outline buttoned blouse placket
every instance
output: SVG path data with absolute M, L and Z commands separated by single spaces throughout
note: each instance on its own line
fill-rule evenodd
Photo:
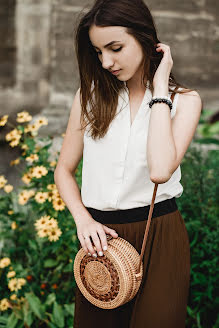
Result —
M 125 109 L 126 111 L 126 115 L 124 116 L 125 122 L 125 133 L 125 141 L 123 145 L 123 148 L 121 152 L 121 156 L 120 165 L 117 169 L 117 175 L 118 181 L 117 188 L 117 192 L 115 192 L 114 206 L 116 208 L 119 202 L 119 197 L 121 188 L 122 188 L 124 176 L 126 165 L 127 154 L 128 154 L 130 144 L 132 141 L 132 133 L 134 138 L 134 131 L 135 125 L 138 120 L 143 109 L 145 105 L 147 96 L 149 91 L 148 88 L 145 91 L 144 97 L 132 123 L 131 125 L 131 113 L 130 108 L 129 91 L 127 87 L 126 88 L 127 92 L 124 92 L 123 94 L 125 98 L 126 105 Z

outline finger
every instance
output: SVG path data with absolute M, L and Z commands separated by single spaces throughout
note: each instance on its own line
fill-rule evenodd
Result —
M 97 253 L 100 257 L 101 256 L 103 255 L 103 251 L 101 245 L 98 233 L 97 232 L 96 230 L 95 232 L 94 232 L 91 234 L 94 245 L 94 250 L 95 248 Z
M 85 243 L 84 238 L 82 235 L 78 235 L 78 238 L 82 247 L 86 253 L 88 253 L 88 249 Z
M 93 254 L 97 254 L 96 253 L 91 242 L 90 236 L 89 238 L 86 238 L 85 241 L 86 246 L 88 249 L 89 253 L 93 256 L 95 255 Z
M 98 230 L 98 234 L 100 238 L 101 242 L 101 244 L 103 251 L 107 250 L 107 239 L 106 234 L 103 228 Z
M 103 227 L 106 233 L 110 234 L 112 237 L 117 238 L 118 236 L 118 234 L 115 230 L 108 227 L 104 225 Z

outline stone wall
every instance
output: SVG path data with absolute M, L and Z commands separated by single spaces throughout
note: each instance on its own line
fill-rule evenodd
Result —
M 10 114 L 14 121 L 17 113 L 22 110 L 28 110 L 33 115 L 46 115 L 49 120 L 49 125 L 46 129 L 42 130 L 42 134 L 51 134 L 58 137 L 65 130 L 74 95 L 79 86 L 79 80 L 78 71 L 74 49 L 74 30 L 77 25 L 79 14 L 85 12 L 93 4 L 93 0 L 2 0 L 0 4 L 0 12 L 1 24 L 0 34 L 2 42 L 0 48 L 1 69 L 0 86 L 0 115 Z M 158 32 L 158 36 L 161 41 L 170 45 L 174 63 L 174 74 L 178 80 L 189 87 L 198 89 L 203 100 L 204 107 L 217 111 L 219 106 L 218 93 L 219 68 L 218 64 L 219 50 L 219 0 L 147 0 L 146 2 L 154 17 Z M 9 159 L 14 158 L 14 150 L 8 151 L 3 139 L 4 134 L 0 133 L 1 153 L 7 155 L 0 158 L 0 172 L 11 175 L 11 171 L 8 167 Z
M 15 85 L 15 77 L 16 55 L 15 32 L 15 26 L 14 21 L 16 0 L 9 0 L 7 1 L 1 2 L 0 7 L 0 20 L 1 24 L 0 33 L 0 37 L 1 41 L 0 46 L 0 73 L 1 71 L 0 80 L 0 86 L 4 88 Z

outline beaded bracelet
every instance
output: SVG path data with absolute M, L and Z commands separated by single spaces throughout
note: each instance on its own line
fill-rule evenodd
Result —
M 153 97 L 150 102 L 149 105 L 150 109 L 152 107 L 154 103 L 166 103 L 170 108 L 170 112 L 172 108 L 172 102 L 170 98 L 166 96 L 162 97 L 164 98 Z

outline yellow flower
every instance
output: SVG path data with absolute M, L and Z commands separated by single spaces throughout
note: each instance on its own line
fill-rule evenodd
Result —
M 23 144 L 21 147 L 22 149 L 27 150 L 28 149 L 28 145 L 27 144 Z
M 21 138 L 22 132 L 19 130 L 15 128 L 16 129 L 14 129 L 5 135 L 7 136 L 5 137 L 7 141 L 12 141 L 9 143 L 11 147 L 14 147 L 18 145 Z
M 37 233 L 37 235 L 41 238 L 43 238 L 47 236 L 49 231 L 49 228 L 45 227 L 40 229 L 39 229 Z
M 52 203 L 53 204 L 53 208 L 58 211 L 61 211 L 65 209 L 65 204 L 61 198 L 56 198 L 58 199 L 54 199 Z
M 31 189 L 30 188 L 27 192 L 29 197 L 31 197 L 35 195 L 35 190 Z
M 29 184 L 31 181 L 31 177 L 29 173 L 25 173 L 21 179 L 25 184 Z
M 10 163 L 10 166 L 16 165 L 20 163 L 20 159 L 18 158 L 14 160 L 13 159 Z
M 37 166 L 33 168 L 32 177 L 38 178 L 42 178 L 40 177 L 47 175 L 48 171 L 44 166 Z
M 49 191 L 48 194 L 48 200 L 50 203 L 53 199 L 53 191 Z
M 34 224 L 36 228 L 36 229 L 40 229 L 46 227 L 49 219 L 51 217 L 49 216 L 45 215 L 43 216 L 34 223 Z
M 0 310 L 2 311 L 6 311 L 10 306 L 10 305 L 9 301 L 5 298 L 1 300 L 0 303 Z
M 57 163 L 56 161 L 51 161 L 50 164 L 51 167 L 55 167 Z
M 17 278 L 13 278 L 9 281 L 8 286 L 8 288 L 12 291 L 18 291 L 18 279 Z
M 21 287 L 26 284 L 26 280 L 23 278 L 18 278 L 18 286 Z M 20 289 L 20 288 L 19 287 L 19 289 Z
M 27 161 L 31 163 L 34 161 L 38 160 L 39 158 L 37 154 L 32 154 L 28 157 L 26 157 L 26 161 Z
M 57 220 L 53 219 L 55 218 L 50 218 L 47 222 L 46 226 L 50 229 L 58 228 L 58 225 Z
M 46 117 L 41 117 L 36 120 L 36 124 L 40 125 L 40 126 L 44 125 L 48 125 L 48 121 Z
M 6 180 L 5 178 L 2 174 L 0 177 L 0 189 L 4 187 L 7 182 L 7 178 Z
M 5 124 L 6 124 L 8 119 L 8 115 L 5 115 L 1 117 L 0 120 L 0 126 L 5 126 Z
M 24 205 L 28 202 L 29 198 L 30 198 L 35 194 L 34 190 L 24 190 L 20 192 L 18 196 L 18 201 L 20 205 Z
M 11 215 L 15 212 L 13 210 L 9 210 L 8 213 L 10 215 Z
M 35 196 L 35 200 L 39 203 L 44 203 L 48 197 L 48 193 L 46 192 L 37 192 Z
M 13 230 L 17 229 L 18 226 L 16 222 L 14 220 L 11 224 L 11 229 Z
M 4 190 L 6 193 L 10 193 L 13 189 L 13 186 L 9 184 L 4 186 Z
M 31 124 L 28 124 L 24 129 L 25 134 L 26 133 L 31 132 L 31 133 L 36 132 L 39 130 L 40 126 L 39 124 L 35 123 Z
M 58 227 L 58 223 L 56 219 L 50 217 L 45 215 L 35 222 L 35 224 L 34 224 L 37 230 L 37 235 L 41 238 L 47 237 L 48 236 L 50 241 L 56 241 L 62 233 L 60 229 Z
M 22 287 L 26 282 L 26 280 L 22 278 L 13 278 L 9 281 L 8 286 L 8 288 L 12 291 L 17 291 L 22 288 Z
M 6 258 L 2 258 L 0 261 L 0 268 L 4 268 L 10 265 L 11 263 L 11 262 L 10 258 L 4 257 Z
M 8 278 L 11 278 L 15 276 L 16 274 L 16 272 L 14 271 L 9 271 L 7 275 Z
M 28 194 L 24 193 L 20 193 L 18 196 L 18 202 L 20 205 L 24 205 L 28 202 L 29 198 Z
M 22 136 L 18 136 L 14 138 L 9 144 L 11 147 L 14 147 L 18 145 L 21 137 Z
M 59 200 L 61 197 L 57 189 L 53 189 L 55 190 L 52 190 L 53 194 L 53 198 L 52 196 L 53 200 Z
M 12 294 L 10 297 L 11 300 L 16 300 L 17 299 L 17 295 L 16 294 Z
M 20 123 L 27 122 L 31 121 L 32 120 L 32 116 L 26 111 L 22 111 L 24 112 L 17 113 L 17 117 L 16 121 Z
M 62 231 L 58 228 L 53 228 L 55 229 L 50 229 L 48 233 L 48 237 L 49 241 L 57 241 L 62 233 Z
M 56 185 L 54 184 L 51 184 L 47 185 L 47 187 L 48 190 L 53 190 L 57 189 Z
M 20 139 L 22 132 L 19 130 L 15 128 L 16 129 L 11 130 L 8 134 L 7 132 L 5 139 L 6 137 L 6 141 L 14 141 L 12 140 Z

